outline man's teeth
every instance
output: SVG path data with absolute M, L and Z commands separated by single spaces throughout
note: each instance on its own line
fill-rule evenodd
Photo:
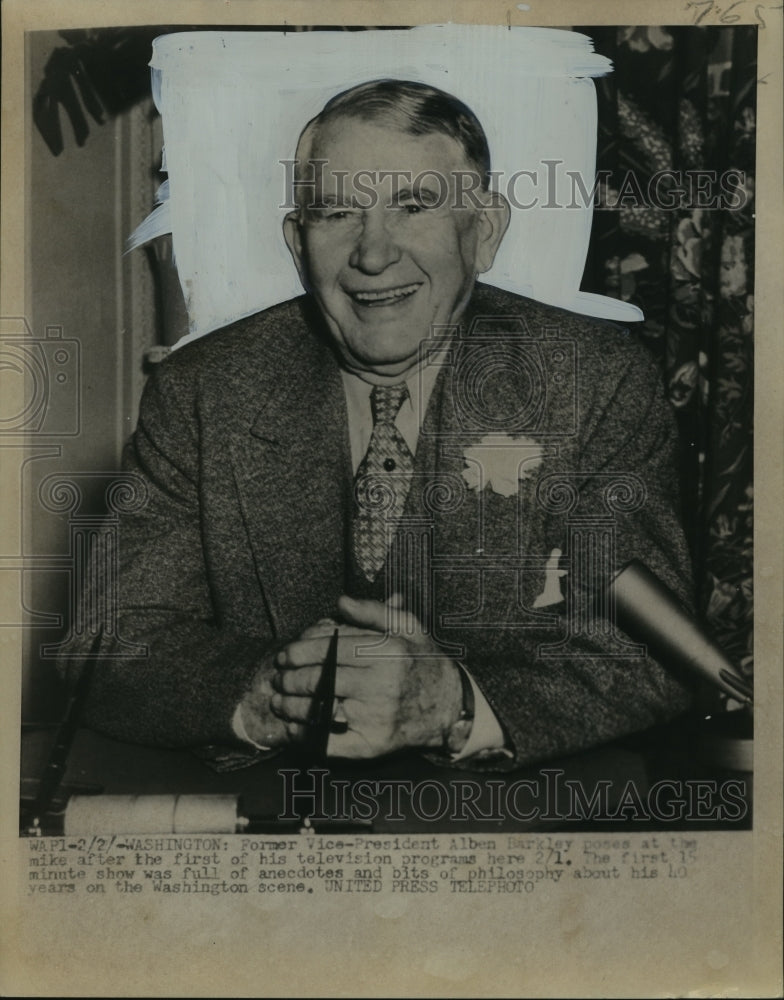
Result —
M 407 286 L 381 291 L 356 291 L 351 294 L 357 301 L 371 301 L 392 300 L 406 296 L 414 292 L 418 288 L 418 284 L 412 284 Z

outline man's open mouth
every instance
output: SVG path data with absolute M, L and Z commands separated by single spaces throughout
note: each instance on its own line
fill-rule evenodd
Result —
M 415 293 L 420 286 L 420 282 L 387 289 L 360 291 L 352 291 L 348 293 L 354 302 L 364 306 L 381 306 L 394 304 L 408 298 Z

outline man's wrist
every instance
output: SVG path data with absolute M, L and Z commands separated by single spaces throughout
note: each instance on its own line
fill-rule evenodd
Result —
M 270 701 L 273 691 L 271 680 L 274 669 L 274 653 L 266 655 L 249 689 L 236 707 L 231 726 L 238 738 L 259 748 L 277 746 L 286 741 L 285 724 L 271 712 Z

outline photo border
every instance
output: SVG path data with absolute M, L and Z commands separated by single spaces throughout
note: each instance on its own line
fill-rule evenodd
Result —
M 14 825 L 18 792 L 21 634 L 4 629 L 0 640 L 6 675 L 2 713 L 3 859 L 8 872 L 2 891 L 2 989 L 24 995 L 229 995 L 564 996 L 642 996 L 693 991 L 692 995 L 776 995 L 781 988 L 781 893 L 782 767 L 781 668 L 782 544 L 780 534 L 782 400 L 781 285 L 784 210 L 782 206 L 782 87 L 781 4 L 599 2 L 554 0 L 541 12 L 536 0 L 528 4 L 409 2 L 213 2 L 178 0 L 165 6 L 145 0 L 56 2 L 5 0 L 2 6 L 2 276 L 0 316 L 27 316 L 30 304 L 26 287 L 25 188 L 24 31 L 154 23 L 180 24 L 408 24 L 444 22 L 550 25 L 650 24 L 693 24 L 755 23 L 761 13 L 768 26 L 759 33 L 757 200 L 765 208 L 756 219 L 755 360 L 755 689 L 754 832 L 699 834 L 704 867 L 681 887 L 622 885 L 609 892 L 595 885 L 563 900 L 556 896 L 511 910 L 509 900 L 489 898 L 472 907 L 410 898 L 405 901 L 333 900 L 293 911 L 232 908 L 211 900 L 187 908 L 168 906 L 153 914 L 143 901 L 114 900 L 110 912 L 86 899 L 34 908 L 19 895 L 25 856 Z M 0 509 L 19 511 L 18 477 L 0 475 Z

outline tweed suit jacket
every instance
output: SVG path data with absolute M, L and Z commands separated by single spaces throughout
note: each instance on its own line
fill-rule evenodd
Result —
M 445 650 L 467 667 L 497 716 L 518 764 L 573 752 L 655 724 L 686 708 L 689 696 L 679 680 L 597 618 L 592 605 L 614 568 L 639 557 L 688 603 L 690 596 L 689 560 L 677 513 L 674 426 L 654 364 L 626 330 L 478 284 L 437 378 L 420 434 L 412 485 L 390 564 L 415 574 L 416 609 Z M 106 635 L 88 706 L 88 723 L 120 739 L 159 745 L 183 745 L 232 740 L 231 717 L 264 657 L 334 610 L 348 583 L 352 480 L 346 406 L 337 359 L 311 299 L 305 295 L 233 324 L 180 349 L 155 368 L 144 391 L 137 429 L 125 452 L 124 469 L 141 477 L 148 496 L 141 510 L 120 519 L 119 610 L 116 635 Z M 564 601 L 537 606 L 560 548 Z M 514 492 L 499 489 L 498 463 L 511 462 L 514 455 Z M 145 644 L 146 656 L 123 657 L 120 642 Z M 488 464 L 470 459 L 470 448 L 484 445 Z

